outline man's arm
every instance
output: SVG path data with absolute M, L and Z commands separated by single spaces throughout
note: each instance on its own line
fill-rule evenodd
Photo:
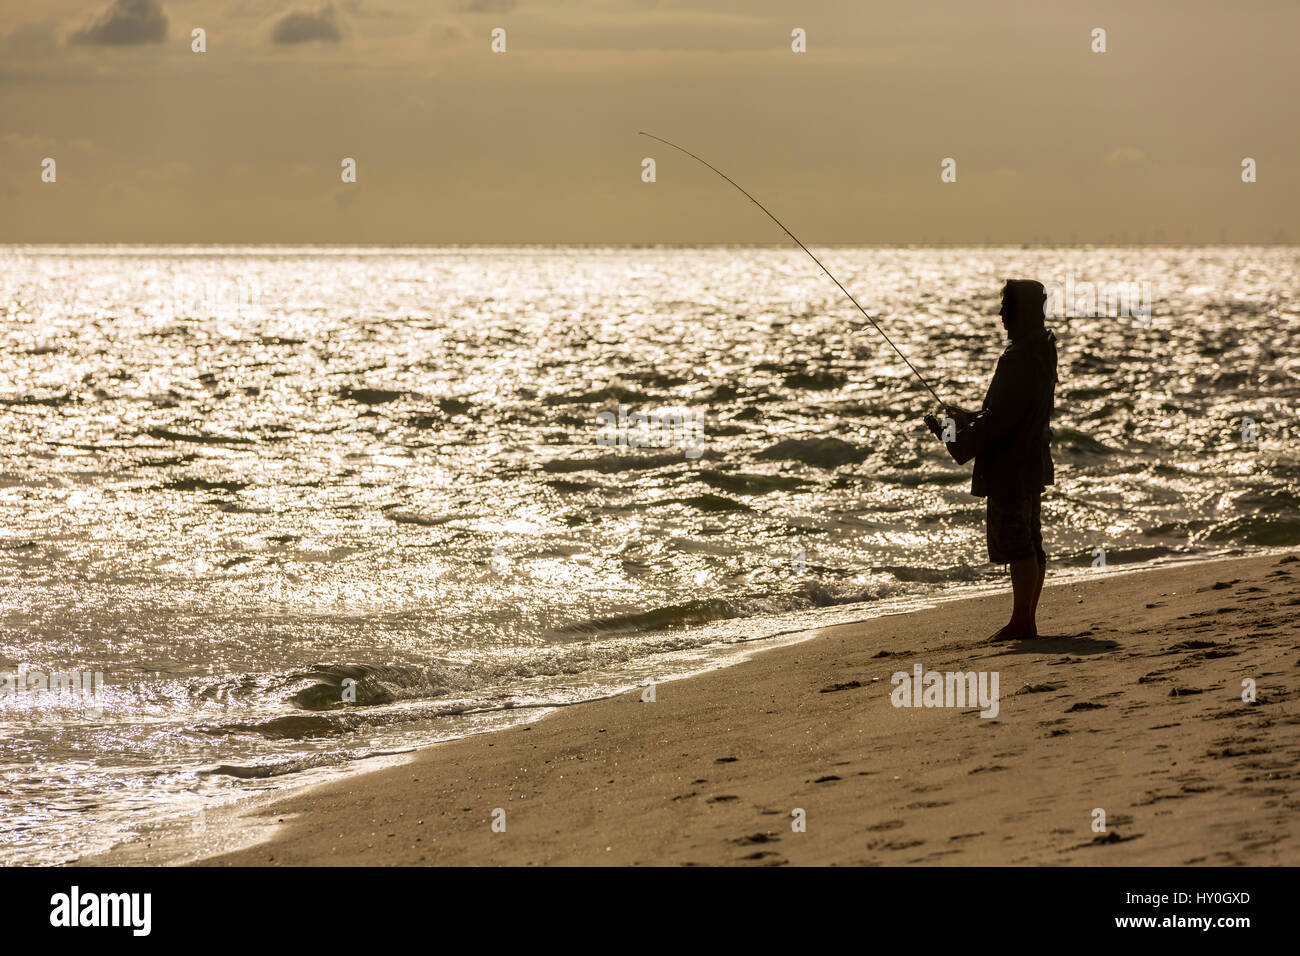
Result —
M 969 419 L 965 427 L 959 427 L 954 440 L 945 444 L 949 453 L 958 464 L 964 464 L 983 452 L 1016 427 L 1026 414 L 1033 391 L 1032 371 L 1005 356 L 999 361 L 983 410 Z

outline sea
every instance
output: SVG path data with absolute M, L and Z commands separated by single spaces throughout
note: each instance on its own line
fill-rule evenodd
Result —
M 549 710 L 725 664 L 814 628 L 980 593 L 1004 584 L 1004 570 L 986 561 L 982 502 L 969 494 L 969 478 L 921 422 L 936 400 L 820 268 L 794 246 L 564 247 L 0 246 L 0 864 L 70 863 L 134 838 L 161 821 L 199 826 L 211 807 L 359 770 L 426 744 L 535 719 Z M 838 247 L 813 249 L 945 401 L 977 407 L 1006 340 L 996 312 L 1004 278 L 1047 282 L 1061 361 L 1053 444 L 1057 481 L 1043 502 L 1051 576 L 1081 575 L 1300 545 L 1300 246 Z

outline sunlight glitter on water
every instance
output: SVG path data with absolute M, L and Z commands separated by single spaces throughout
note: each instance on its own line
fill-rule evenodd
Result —
M 790 625 L 791 618 L 1000 579 L 983 554 L 982 506 L 968 494 L 968 471 L 953 466 L 919 423 L 930 398 L 798 249 L 511 249 L 25 248 L 0 249 L 0 508 L 0 665 L 54 671 L 101 670 L 110 684 L 100 720 L 73 710 L 0 699 L 9 827 L 0 838 L 0 860 L 52 859 L 77 844 L 76 826 L 121 833 L 138 813 L 244 785 L 230 771 L 285 775 L 470 729 L 507 708 L 587 697 Z M 1147 328 L 1124 316 L 1056 319 L 1062 354 L 1055 450 L 1059 483 L 1044 503 L 1054 565 L 1086 572 L 1100 547 L 1111 564 L 1300 542 L 1295 414 L 1300 395 L 1299 251 L 1268 249 L 831 249 L 823 258 L 946 397 L 977 405 L 1002 345 L 996 295 L 1006 275 L 1151 282 L 1155 311 Z M 704 412 L 705 452 L 598 445 L 599 415 L 625 406 L 636 411 L 682 407 Z M 75 822 L 54 809 L 72 802 L 89 809 Z M 342 703 L 344 681 L 356 680 L 357 705 Z M 1243 440 L 1243 418 L 1258 424 L 1257 441 Z

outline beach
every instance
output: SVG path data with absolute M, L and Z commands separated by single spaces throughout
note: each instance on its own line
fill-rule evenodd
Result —
M 774 649 L 727 668 L 646 690 L 561 709 L 532 724 L 435 745 L 401 765 L 350 777 L 245 810 L 241 828 L 275 827 L 266 841 L 202 861 L 212 865 L 1271 865 L 1300 863 L 1300 716 L 1295 710 L 1300 629 L 1300 556 L 1273 554 L 1121 571 L 1047 585 L 1037 641 L 990 641 L 1005 617 L 1007 597 L 998 594 L 817 632 L 806 642 Z M 917 663 L 926 671 L 998 673 L 997 716 L 981 717 L 979 706 L 895 707 L 893 674 L 912 674 Z M 1242 699 L 1247 678 L 1255 682 L 1253 703 Z
M 1296 127 L 1288 122 L 1298 5 L 1130 4 L 1088 19 L 1053 3 L 851 5 L 531 3 L 491 0 L 209 4 L 199 19 L 171 0 L 65 0 L 0 6 L 0 581 L 0 871 L 26 872 L 10 908 L 50 931 L 121 923 L 121 882 L 169 938 L 210 922 L 234 866 L 514 866 L 1300 864 L 1295 842 L 1300 589 L 1300 257 Z M 1000 909 L 943 887 L 965 870 L 903 875 L 916 915 L 876 902 L 898 926 L 923 925 L 937 898 L 971 926 Z M 991 879 L 983 892 L 1073 928 L 1039 900 L 1082 900 L 1053 879 L 1026 897 Z M 422 905 L 369 880 L 345 913 L 398 912 Z M 275 920 L 302 906 L 278 888 L 240 887 Z M 107 873 L 64 885 L 63 867 L 108 865 Z M 292 886 L 317 900 L 329 868 Z
M 0 864 L 58 865 L 135 841 L 158 821 L 210 817 L 214 807 L 347 774 L 384 756 L 512 726 L 532 714 L 715 668 L 779 635 L 851 622 L 1005 585 L 1005 569 L 987 560 L 984 504 L 922 419 L 934 398 L 870 329 L 856 331 L 843 295 L 795 247 L 324 247 L 171 245 L 151 247 L 21 247 L 0 251 L 10 299 L 25 305 L 0 317 L 12 370 L 0 392 L 0 495 L 7 512 L 0 544 L 0 688 L 11 675 L 16 693 L 0 695 Z M 1067 574 L 1218 557 L 1300 545 L 1300 505 L 1292 440 L 1300 323 L 1289 321 L 1300 263 L 1297 247 L 843 247 L 827 250 L 827 265 L 853 289 L 867 289 L 898 347 L 924 361 L 945 400 L 977 404 L 1007 343 L 996 309 L 1003 277 L 1149 276 L 1163 291 L 1159 316 L 1067 315 L 1054 319 L 1060 378 L 1051 447 L 1057 475 L 1041 514 L 1054 567 Z

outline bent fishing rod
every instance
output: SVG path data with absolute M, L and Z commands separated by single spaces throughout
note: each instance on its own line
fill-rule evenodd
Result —
M 920 374 L 917 369 L 886 333 L 866 311 L 849 291 L 825 266 L 785 225 L 751 194 L 728 176 L 699 156 L 680 146 L 655 135 L 642 131 L 640 134 L 669 146 L 693 158 L 720 176 L 738 190 L 757 206 L 774 222 L 801 248 L 844 293 L 859 311 L 898 355 L 941 407 L 945 405 L 935 391 Z

